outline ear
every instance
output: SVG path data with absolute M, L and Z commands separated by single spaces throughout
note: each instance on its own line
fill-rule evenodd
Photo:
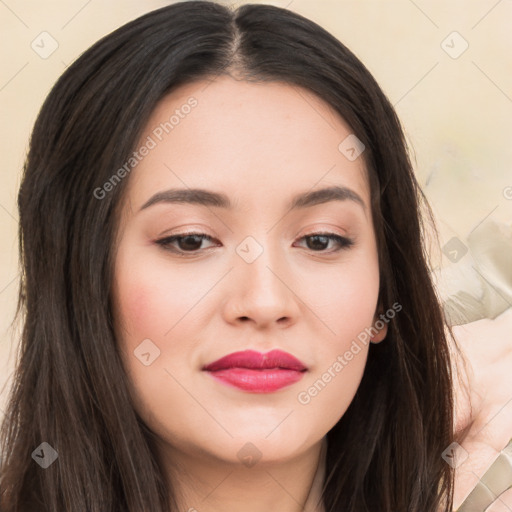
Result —
M 375 344 L 379 343 L 384 340 L 387 334 L 388 330 L 388 325 L 389 319 L 387 319 L 383 313 L 381 314 L 376 314 L 373 323 L 373 327 L 379 332 L 370 338 L 370 342 Z M 382 310 L 379 304 L 378 311 Z

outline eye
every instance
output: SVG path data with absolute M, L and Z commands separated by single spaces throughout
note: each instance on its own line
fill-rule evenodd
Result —
M 354 245 L 354 240 L 332 233 L 311 233 L 301 238 L 300 240 L 308 240 L 307 247 L 315 252 L 325 252 L 330 253 L 337 252 L 343 249 L 347 249 Z M 324 250 L 331 241 L 336 243 L 339 246 L 333 250 L 329 251 Z
M 206 240 L 212 243 L 215 239 L 203 233 L 188 232 L 169 236 L 156 241 L 156 243 L 165 249 L 181 256 L 193 255 L 201 250 L 202 241 Z M 330 253 L 337 252 L 343 249 L 347 249 L 354 245 L 354 240 L 332 233 L 311 233 L 298 240 L 307 240 L 307 248 L 315 252 L 325 252 Z M 335 242 L 338 247 L 329 251 L 325 251 L 330 242 Z
M 166 237 L 155 242 L 164 248 L 181 256 L 186 256 L 188 252 L 192 255 L 199 250 L 203 240 L 213 241 L 214 239 L 208 235 L 201 233 L 189 232 L 191 233 L 183 233 Z M 177 250 L 173 245 L 176 241 L 178 245 Z

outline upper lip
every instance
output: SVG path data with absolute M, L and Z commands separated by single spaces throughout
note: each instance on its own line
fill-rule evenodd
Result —
M 288 353 L 280 350 L 272 350 L 266 353 L 262 353 L 254 350 L 246 350 L 232 353 L 204 366 L 202 369 L 208 371 L 214 371 L 232 368 L 265 369 L 279 368 L 299 371 L 303 371 L 307 369 L 305 365 L 295 357 Z

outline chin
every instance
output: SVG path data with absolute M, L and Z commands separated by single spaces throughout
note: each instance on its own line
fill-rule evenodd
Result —
M 233 438 L 223 434 L 214 439 L 210 436 L 206 442 L 205 448 L 215 457 L 228 463 L 245 464 L 247 460 L 263 463 L 281 462 L 299 456 L 322 438 L 322 434 L 307 436 L 291 432 L 286 429 L 275 428 L 275 426 L 262 428 L 245 428 L 240 424 Z

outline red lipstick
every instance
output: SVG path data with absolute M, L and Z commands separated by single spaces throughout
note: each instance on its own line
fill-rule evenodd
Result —
M 230 354 L 203 367 L 202 371 L 207 371 L 213 377 L 225 384 L 247 391 L 258 393 L 269 393 L 290 385 L 300 380 L 307 369 L 305 365 L 291 354 L 278 350 L 273 350 L 267 353 L 262 353 L 251 350 L 247 350 Z

